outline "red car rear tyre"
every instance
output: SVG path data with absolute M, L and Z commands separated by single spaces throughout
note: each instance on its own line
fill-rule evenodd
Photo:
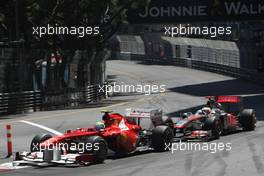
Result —
M 173 136 L 173 131 L 170 127 L 162 125 L 160 126 L 156 126 L 152 131 L 152 143 L 154 150 L 158 152 L 162 152 L 165 151 L 166 145 L 167 144 L 168 146 L 171 142 L 172 144 Z
M 85 142 L 85 144 L 92 145 L 92 150 L 88 150 L 84 152 L 87 153 L 92 153 L 93 155 L 93 163 L 98 164 L 103 163 L 107 156 L 107 154 L 108 150 L 106 141 L 101 137 L 99 136 L 91 136 L 90 138 L 89 136 Z

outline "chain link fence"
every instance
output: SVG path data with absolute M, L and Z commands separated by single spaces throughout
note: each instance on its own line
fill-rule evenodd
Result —
M 105 83 L 105 61 L 109 58 L 110 52 L 106 50 L 94 51 L 96 50 L 58 50 L 36 49 L 29 49 L 19 46 L 11 48 L 8 46 L 2 46 L 0 49 L 0 115 L 13 114 L 43 110 L 47 110 L 68 108 L 84 106 L 101 100 L 106 97 L 101 88 Z

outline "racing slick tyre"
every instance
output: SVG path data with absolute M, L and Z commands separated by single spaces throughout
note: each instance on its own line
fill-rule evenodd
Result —
M 31 142 L 30 149 L 31 152 L 35 152 L 40 151 L 40 146 L 39 148 L 40 143 L 41 143 L 51 138 L 52 136 L 49 134 L 39 134 L 37 135 L 33 138 Z
M 92 137 L 88 137 L 86 141 L 84 146 L 90 146 L 91 145 L 92 145 L 92 149 L 90 150 L 86 150 L 87 148 L 85 147 L 85 149 L 84 153 L 92 153 L 93 157 L 93 163 L 98 164 L 103 163 L 107 156 L 107 152 L 108 150 L 106 141 L 101 137 L 99 136 L 90 136 Z
M 256 114 L 254 109 L 244 109 L 241 113 L 241 114 L 239 118 L 240 123 L 242 126 L 244 130 L 249 131 L 253 131 L 255 129 L 256 121 Z
M 152 145 L 155 151 L 160 152 L 162 152 L 166 150 L 166 145 L 168 145 L 172 143 L 173 139 L 173 131 L 170 127 L 162 125 L 163 126 L 156 126 L 152 131 Z
M 212 135 L 215 139 L 219 139 L 223 131 L 223 127 L 220 119 L 216 117 L 210 117 L 212 118 L 207 118 L 205 121 L 204 126 L 204 130 L 211 130 L 212 134 Z

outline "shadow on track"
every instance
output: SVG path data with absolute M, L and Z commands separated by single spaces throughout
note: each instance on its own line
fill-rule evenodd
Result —
M 140 152 L 136 152 L 129 154 L 122 154 L 110 155 L 106 158 L 109 160 L 116 160 L 126 158 L 134 157 L 140 155 L 144 155 L 152 153 L 159 153 L 152 150 L 147 150 L 145 151 Z M 40 166 L 31 166 L 35 169 L 39 169 L 52 168 L 58 168 L 56 167 L 65 168 L 77 168 L 88 167 L 94 165 L 99 165 L 104 164 L 106 163 L 97 164 L 89 163 L 85 165 L 71 164 L 73 165 L 56 165 Z
M 259 85 L 253 84 L 245 81 L 241 79 L 232 79 L 234 80 L 229 80 L 214 82 L 198 84 L 171 88 L 170 91 L 180 93 L 186 94 L 194 96 L 201 96 L 220 95 L 240 95 L 259 94 L 264 93 L 264 87 Z
M 109 156 L 106 158 L 114 160 L 119 159 L 132 157 L 140 155 L 144 155 L 152 153 L 156 153 L 155 151 L 151 150 L 145 150 L 147 151 L 136 152 L 129 154 L 117 154 Z
M 252 96 L 247 96 L 243 98 L 244 103 L 244 107 L 247 108 L 252 108 L 256 110 L 257 120 L 262 121 L 264 121 L 264 95 L 256 95 Z
M 247 96 L 243 97 L 243 100 L 244 108 L 252 108 L 256 110 L 257 120 L 260 121 L 264 121 L 264 95 L 255 95 L 253 96 Z M 203 105 L 201 105 L 188 108 L 179 110 L 177 111 L 172 112 L 165 114 L 169 117 L 179 117 L 183 114 L 181 113 L 190 112 L 194 113 L 198 110 L 202 108 L 205 104 Z
M 244 107 L 247 108 L 252 108 L 256 110 L 258 120 L 264 120 L 264 87 L 259 85 L 253 84 L 240 79 L 233 79 L 235 80 L 230 80 L 214 82 L 200 84 L 190 85 L 179 87 L 175 87 L 170 89 L 170 91 L 179 93 L 186 94 L 193 96 L 201 96 L 201 97 L 217 95 L 244 95 L 243 97 Z M 170 113 L 167 115 L 172 117 L 184 112 L 194 112 L 201 107 L 199 106 L 195 107 L 193 107 Z

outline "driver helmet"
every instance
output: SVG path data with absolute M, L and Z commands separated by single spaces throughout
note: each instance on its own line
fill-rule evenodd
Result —
M 95 127 L 96 131 L 103 131 L 101 130 L 105 129 L 105 124 L 103 122 L 99 121 L 100 122 L 96 122 Z
M 204 107 L 203 109 L 202 107 L 202 111 L 206 114 L 210 114 L 212 110 L 212 109 L 208 107 Z
M 188 117 L 188 113 L 183 113 L 182 118 L 187 118 Z
M 201 110 L 199 110 L 195 113 L 199 115 L 204 115 L 203 111 Z
M 221 109 L 223 108 L 221 103 L 216 103 L 215 106 L 216 108 Z

